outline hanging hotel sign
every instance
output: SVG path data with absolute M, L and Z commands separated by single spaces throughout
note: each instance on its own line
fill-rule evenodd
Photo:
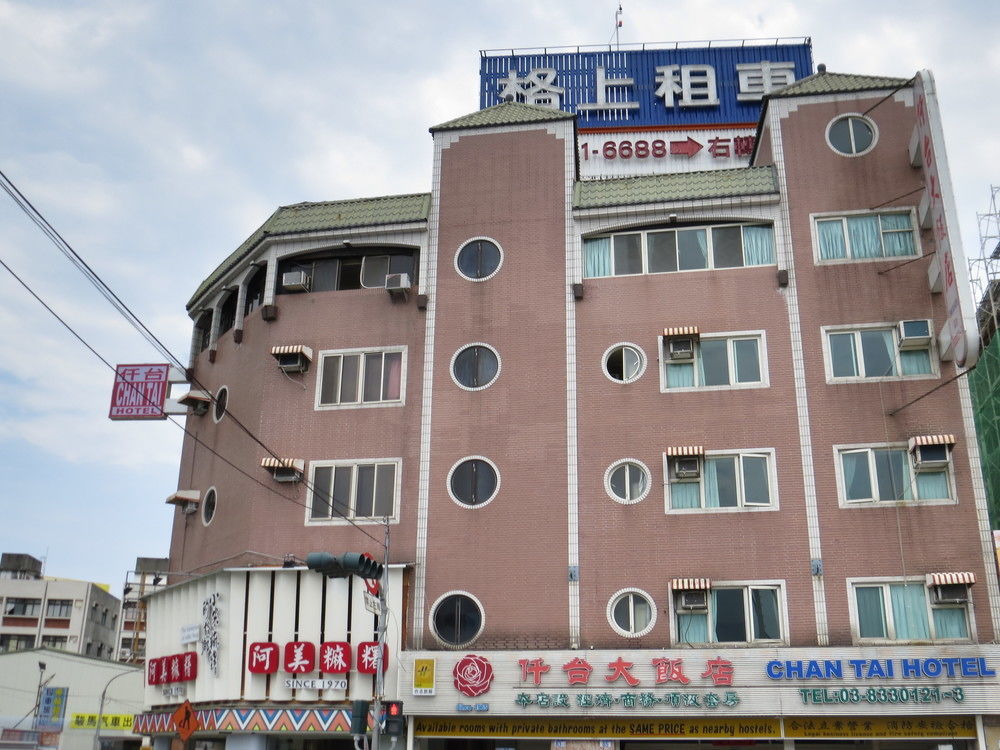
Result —
M 762 43 L 712 44 L 708 46 L 669 46 L 660 48 L 616 49 L 493 50 L 481 52 L 480 106 L 484 108 L 510 100 L 576 113 L 579 133 L 577 147 L 581 178 L 592 178 L 740 167 L 748 165 L 763 96 L 812 74 L 811 42 L 803 39 Z
M 134 365 L 118 365 L 116 369 L 109 418 L 115 420 L 165 419 L 164 406 L 169 388 L 170 365 L 166 364 L 138 364 Z

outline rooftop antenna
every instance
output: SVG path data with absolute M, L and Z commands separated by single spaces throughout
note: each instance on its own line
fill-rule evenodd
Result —
M 618 7 L 615 13 L 615 22 L 614 33 L 616 50 L 620 50 L 620 44 L 619 31 L 623 24 L 622 17 L 623 11 L 621 3 L 619 1 Z

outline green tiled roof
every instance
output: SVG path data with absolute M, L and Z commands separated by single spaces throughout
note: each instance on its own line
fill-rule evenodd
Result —
M 202 282 L 187 305 L 189 310 L 200 296 L 226 273 L 252 252 L 266 237 L 356 227 L 427 221 L 430 203 L 430 193 L 415 194 L 329 202 L 303 203 L 278 208 L 261 226 L 230 255 Z
M 876 90 L 890 90 L 898 88 L 908 83 L 911 79 L 890 77 L 832 73 L 823 71 L 797 81 L 770 94 L 769 98 L 779 98 L 838 93 L 849 93 Z
M 579 181 L 574 185 L 573 207 L 579 209 L 725 197 L 758 195 L 778 193 L 778 188 L 774 168 L 770 166 L 655 175 L 616 179 Z
M 429 128 L 431 133 L 446 130 L 468 129 L 574 119 L 575 114 L 540 106 L 521 103 L 511 101 L 502 103 L 449 121 Z

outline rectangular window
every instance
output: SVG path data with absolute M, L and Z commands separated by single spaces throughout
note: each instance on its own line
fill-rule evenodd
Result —
M 35 648 L 35 637 L 32 635 L 11 635 L 5 634 L 0 636 L 0 652 L 9 652 Z
M 57 618 L 70 618 L 72 612 L 73 600 L 58 600 L 54 599 L 48 601 L 46 607 L 46 617 Z
M 912 454 L 903 447 L 885 446 L 866 447 L 841 447 L 837 449 L 838 478 L 842 502 L 846 504 L 877 503 L 911 501 L 948 501 L 951 497 L 951 483 L 948 467 L 915 470 Z
M 309 513 L 309 520 L 315 521 L 345 519 L 372 519 L 395 518 L 398 489 L 399 459 L 380 459 L 366 462 L 317 462 L 312 464 L 311 485 L 312 489 Z
M 4 608 L 4 614 L 8 616 L 39 616 L 41 608 L 41 599 L 13 598 L 7 598 Z
M 712 588 L 707 599 L 707 606 L 700 609 L 683 607 L 679 593 L 675 599 L 677 642 L 684 644 L 777 642 L 782 640 L 781 587 L 776 585 L 764 586 L 720 586 Z
M 68 638 L 65 636 L 53 636 L 43 635 L 41 641 L 41 646 L 56 649 L 66 650 Z
M 899 326 L 886 327 L 876 326 L 855 328 L 824 328 L 827 348 L 828 378 L 832 380 L 847 380 L 889 378 L 935 375 L 936 371 L 931 355 L 931 345 L 929 335 L 926 345 L 915 347 L 908 343 L 906 348 L 900 348 Z
M 316 409 L 372 405 L 390 405 L 401 404 L 404 385 L 405 348 L 386 348 L 384 349 L 328 351 L 320 352 L 320 369 L 316 399 Z
M 775 264 L 773 229 L 770 225 L 736 225 L 718 226 L 623 233 L 604 237 L 584 239 L 584 278 L 661 273 Z
M 910 211 L 815 218 L 817 248 L 819 261 L 858 260 L 869 260 L 917 255 L 917 246 Z
M 858 640 L 891 641 L 963 640 L 969 640 L 969 629 L 967 604 L 950 602 L 937 603 L 923 582 L 857 582 L 852 583 Z
M 682 388 L 737 387 L 767 386 L 766 370 L 764 366 L 764 349 L 763 334 L 749 334 L 724 337 L 703 337 L 693 346 L 693 356 L 688 360 L 671 358 L 669 350 L 660 357 L 664 363 L 663 385 L 666 390 Z
M 756 451 L 727 454 L 710 454 L 698 459 L 698 471 L 693 473 L 689 470 L 695 458 L 691 457 L 666 457 L 668 483 L 668 508 L 672 510 L 758 508 L 774 508 L 774 479 L 772 473 L 773 452 Z

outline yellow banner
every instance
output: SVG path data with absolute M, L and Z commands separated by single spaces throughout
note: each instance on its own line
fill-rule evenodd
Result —
M 736 738 L 778 738 L 782 735 L 778 718 L 672 718 L 656 717 L 632 719 L 580 718 L 561 719 L 541 717 L 512 718 L 508 717 L 416 717 L 414 733 L 418 736 L 442 737 L 552 738 L 556 739 L 659 738 L 727 739 Z
M 101 717 L 101 728 L 112 730 L 125 730 L 130 731 L 132 728 L 134 716 L 131 714 L 120 715 L 116 714 L 103 714 Z M 96 729 L 98 714 L 94 713 L 72 713 L 69 725 L 69 729 Z
M 841 738 L 854 739 L 877 738 L 973 738 L 977 737 L 974 717 L 962 716 L 861 717 L 850 716 L 827 718 L 785 718 L 785 737 L 790 738 Z

